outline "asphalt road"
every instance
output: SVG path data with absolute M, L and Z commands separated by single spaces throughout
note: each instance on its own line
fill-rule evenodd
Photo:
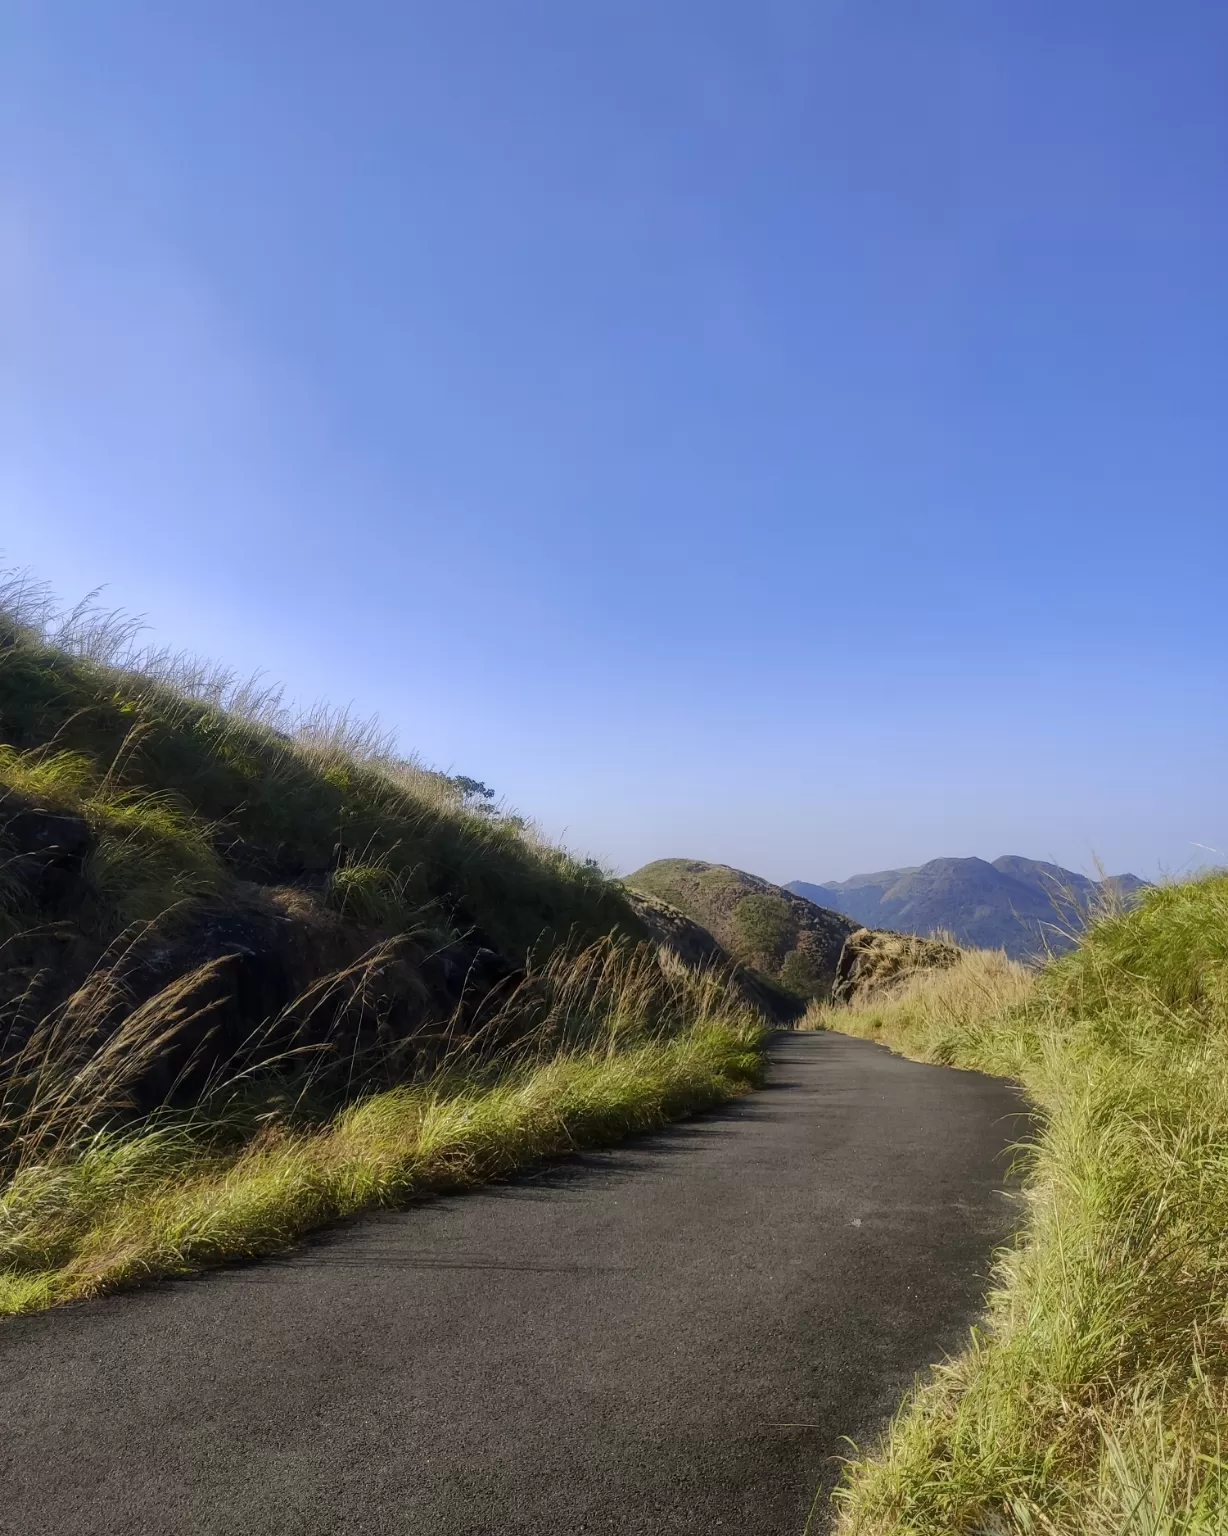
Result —
M 560 1164 L 510 1184 L 365 1220 L 315 1239 L 292 1256 L 0 1325 L 0 1530 L 7 1536 L 357 1536 L 562 1536 L 614 1532 L 622 1536 L 800 1536 L 817 1482 L 832 1478 L 845 1436 L 871 1439 L 917 1371 L 958 1343 L 978 1310 L 988 1255 L 1013 1222 L 1003 1149 L 1022 1132 L 1019 1100 L 989 1077 L 909 1063 L 847 1036 L 780 1035 L 770 1087 L 726 1110 L 621 1149 Z

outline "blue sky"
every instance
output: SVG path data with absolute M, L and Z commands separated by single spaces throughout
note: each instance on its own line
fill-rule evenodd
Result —
M 450 4 L 13 1 L 5 21 L 0 226 L 6 333 L 0 450 L 0 550 L 71 598 L 102 582 L 112 603 L 146 614 L 156 638 L 284 679 L 292 693 L 376 712 L 429 762 L 483 778 L 567 844 L 625 869 L 661 855 L 715 858 L 779 879 L 823 879 L 935 856 L 1016 852 L 1149 874 L 1203 863 L 1228 846 L 1225 599 L 1228 547 L 1228 8 L 1125 0 L 754 0 L 450 0 Z

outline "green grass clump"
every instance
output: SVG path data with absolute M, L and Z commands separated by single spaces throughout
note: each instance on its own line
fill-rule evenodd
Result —
M 405 927 L 413 910 L 407 894 L 408 879 L 383 861 L 347 863 L 335 870 L 328 879 L 327 904 L 343 916 L 350 916 L 367 925 L 388 928 Z
M 0 743 L 0 792 L 49 809 L 83 815 L 93 838 L 83 874 L 83 921 L 107 939 L 131 923 L 152 918 L 186 897 L 212 895 L 226 886 L 225 867 L 210 842 L 210 831 L 175 794 L 124 784 L 97 772 L 86 756 L 75 752 L 20 751 Z M 4 909 L 10 930 L 24 919 L 37 917 L 19 883 L 10 882 Z
M 940 1367 L 903 1408 L 878 1455 L 852 1463 L 841 1500 L 841 1536 L 1208 1536 L 1228 1531 L 1228 880 L 1217 876 L 1150 891 L 1134 911 L 1100 920 L 1072 953 L 1031 975 L 998 955 L 970 953 L 951 969 L 912 977 L 894 992 L 840 1009 L 813 1010 L 809 1023 L 874 1038 L 915 1057 L 1016 1076 L 1037 1111 L 1037 1139 L 1027 1154 L 1027 1227 L 1018 1246 L 1001 1257 L 986 1323 L 962 1356 Z

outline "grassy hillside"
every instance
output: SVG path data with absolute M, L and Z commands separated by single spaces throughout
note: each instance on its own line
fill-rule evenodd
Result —
M 1017 1077 L 1038 1111 L 1038 1139 L 1028 1154 L 1028 1222 L 1021 1244 L 999 1262 L 987 1324 L 960 1358 L 941 1368 L 902 1411 L 879 1454 L 854 1464 L 843 1497 L 841 1536 L 1212 1536 L 1228 1526 L 1228 876 L 1148 891 L 1134 911 L 1098 922 L 1074 951 L 1036 974 L 995 953 L 977 953 L 842 1008 L 812 1009 L 809 1024 L 868 1036 L 914 1057 Z
M 11 837 L 38 832 L 18 813 L 35 807 L 83 819 L 54 826 L 56 850 L 15 849 L 28 858 L 4 883 L 9 925 L 41 914 L 48 898 L 88 935 L 106 943 L 128 923 L 156 916 L 175 900 L 234 900 L 249 897 L 253 888 L 297 887 L 348 919 L 388 929 L 429 908 L 437 923 L 454 932 L 476 929 L 502 954 L 521 958 L 533 944 L 550 946 L 570 934 L 592 939 L 618 924 L 639 931 L 618 887 L 596 869 L 530 837 L 519 819 L 476 809 L 469 782 L 431 773 L 395 755 L 380 734 L 327 711 L 291 720 L 223 677 L 174 657 L 143 657 L 135 666 L 109 665 L 52 643 L 12 605 L 0 615 L 0 776 Z M 30 858 L 67 876 L 59 881 L 37 880 Z
M 1002 948 L 1015 958 L 1035 957 L 1070 948 L 1087 919 L 1109 899 L 1119 904 L 1145 885 L 1132 875 L 1109 877 L 1102 883 L 1052 864 L 1016 856 L 1002 856 L 991 863 L 977 858 L 943 858 L 919 866 L 855 876 L 846 881 L 818 885 L 797 881 L 785 888 L 807 899 L 845 913 L 871 928 L 887 928 L 927 936 L 943 934 L 971 947 Z
M 293 718 L 276 698 L 174 655 L 131 656 L 129 627 L 84 611 L 55 621 L 37 593 L 11 584 L 0 605 L 0 1314 L 283 1243 L 316 1222 L 415 1190 L 462 1182 L 718 1101 L 754 1079 L 761 1016 L 720 965 L 688 966 L 651 942 L 619 883 L 538 839 L 520 819 L 492 811 L 483 785 L 423 770 L 342 713 Z
M 801 1000 L 828 997 L 844 940 L 858 925 L 839 914 L 825 910 L 759 878 L 727 866 L 681 859 L 655 861 L 626 877 L 626 886 L 669 903 L 711 932 L 730 954 Z

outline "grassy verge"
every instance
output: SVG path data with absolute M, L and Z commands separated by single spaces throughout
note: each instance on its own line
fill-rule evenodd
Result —
M 961 1357 L 940 1367 L 904 1407 L 878 1453 L 853 1464 L 841 1495 L 841 1536 L 1208 1536 L 1228 1531 L 1228 910 L 1228 879 L 1217 877 L 1152 891 L 1135 911 L 1105 919 L 1088 932 L 1077 950 L 1033 976 L 995 955 L 972 954 L 951 970 L 913 977 L 895 992 L 838 1010 L 813 1010 L 809 1023 L 875 1038 L 912 1057 L 1017 1076 L 1037 1110 L 1040 1128 L 1028 1175 L 1029 1222 L 1020 1246 L 1000 1257 L 986 1324 Z
M 43 1096 L 60 1118 L 53 1138 L 28 1127 L 13 1136 L 10 1178 L 0 1191 L 0 1315 L 28 1311 L 236 1258 L 276 1251 L 321 1223 L 427 1191 L 458 1188 L 503 1174 L 532 1161 L 622 1137 L 712 1106 L 754 1085 L 762 1027 L 717 975 L 693 973 L 645 949 L 609 944 L 554 965 L 528 983 L 487 1023 L 485 1037 L 497 1040 L 510 1022 L 518 1029 L 515 1046 L 490 1052 L 471 1040 L 428 1077 L 357 1096 L 325 1117 L 302 1108 L 311 1095 L 300 1092 L 287 1114 L 284 1081 L 264 1101 L 248 1087 L 231 1095 L 222 1112 L 158 1116 L 117 1128 L 91 1129 L 88 1106 L 72 1125 L 62 1115 L 63 1094 L 56 1089 Z M 22 1138 L 38 1155 L 21 1156 Z

